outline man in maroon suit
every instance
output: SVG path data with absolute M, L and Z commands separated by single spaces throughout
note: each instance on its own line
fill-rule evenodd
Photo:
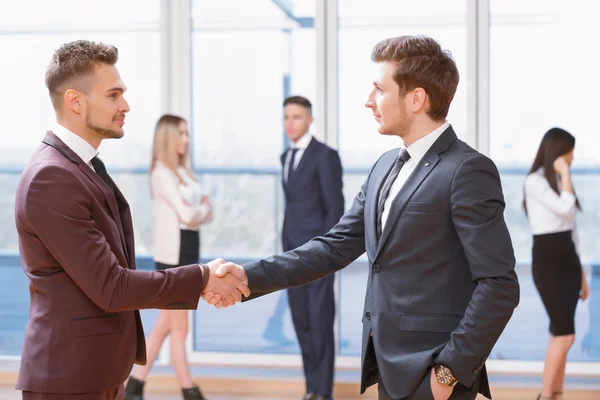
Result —
M 218 287 L 227 289 L 229 304 L 241 300 L 241 294 L 250 295 L 247 286 L 234 276 L 226 280 L 214 277 L 214 270 L 223 260 L 213 260 L 208 266 L 196 264 L 158 272 L 136 271 L 131 214 L 127 201 L 109 176 L 97 150 L 103 139 L 123 137 L 124 118 L 130 107 L 122 95 L 126 89 L 115 66 L 118 56 L 117 49 L 112 46 L 85 41 L 77 41 L 64 45 L 56 51 L 46 73 L 46 82 L 57 118 L 57 124 L 46 136 L 22 174 L 16 197 L 16 217 L 22 266 L 30 281 L 30 317 L 26 332 L 17 387 L 26 399 L 123 399 L 123 385 L 134 363 L 145 364 L 146 356 L 144 334 L 138 310 L 146 308 L 177 309 L 195 309 L 202 291 Z

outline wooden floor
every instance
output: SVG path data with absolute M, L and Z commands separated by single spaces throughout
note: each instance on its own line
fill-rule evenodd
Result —
M 303 379 L 286 378 L 282 376 L 244 377 L 237 375 L 233 377 L 215 376 L 211 377 L 207 376 L 193 375 L 194 381 L 199 383 L 204 395 L 210 400 L 299 400 L 303 397 L 305 388 Z M 178 388 L 178 381 L 173 373 L 155 373 L 150 375 L 145 390 L 145 400 L 181 400 L 182 396 Z M 16 400 L 22 398 L 21 392 L 14 389 L 14 383 L 17 377 L 16 370 L 17 361 L 5 361 L 0 364 L 0 400 Z M 358 382 L 340 380 L 335 383 L 334 392 L 334 400 L 377 400 L 377 386 L 370 387 L 364 395 L 360 396 Z M 492 386 L 492 395 L 494 400 L 535 400 L 540 388 L 530 387 L 520 387 Z M 600 390 L 593 389 L 579 390 L 567 387 L 562 400 L 600 400 Z M 476 400 L 484 400 L 484 396 L 479 396 Z
M 205 391 L 205 396 L 210 400 L 299 400 L 302 395 L 292 396 L 292 393 L 286 397 L 276 396 L 278 397 L 235 394 L 237 395 L 231 395 L 219 394 L 227 388 L 221 388 L 221 390 L 214 392 Z M 537 390 L 533 389 L 501 388 L 494 388 L 492 392 L 494 400 L 534 400 L 537 395 Z M 565 392 L 563 400 L 600 400 L 600 391 L 579 391 L 574 390 Z M 152 392 L 145 394 L 145 400 L 182 400 L 181 394 L 175 392 Z M 0 399 L 5 400 L 16 400 L 21 399 L 21 393 L 7 386 L 0 386 Z M 371 400 L 376 399 L 375 393 L 371 391 L 363 396 L 345 397 L 336 397 L 336 400 Z M 476 400 L 481 400 L 486 399 L 481 396 Z

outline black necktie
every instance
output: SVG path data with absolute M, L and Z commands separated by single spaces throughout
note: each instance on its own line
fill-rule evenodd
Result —
M 102 161 L 98 156 L 95 156 L 91 161 L 93 167 L 97 174 L 106 184 L 110 190 L 114 192 L 114 188 L 113 183 L 108 173 L 104 163 Z
M 299 148 L 294 148 L 290 150 L 292 152 L 290 160 L 288 167 L 288 171 L 286 183 L 289 183 L 295 170 L 294 166 L 295 164 L 295 159 L 298 149 Z
M 382 217 L 385 203 L 388 197 L 391 187 L 396 179 L 400 171 L 405 163 L 410 159 L 410 155 L 406 149 L 403 149 L 400 153 L 395 162 L 382 188 L 379 196 L 377 212 L 377 237 L 378 241 L 381 237 L 382 231 Z

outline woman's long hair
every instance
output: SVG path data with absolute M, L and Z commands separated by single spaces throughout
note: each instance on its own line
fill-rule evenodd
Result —
M 154 134 L 152 158 L 150 166 L 150 172 L 153 171 L 158 161 L 162 162 L 166 167 L 173 171 L 183 185 L 186 184 L 180 177 L 176 169 L 183 167 L 192 179 L 196 180 L 191 168 L 191 164 L 189 154 L 189 150 L 183 155 L 179 154 L 177 146 L 180 134 L 179 128 L 182 122 L 187 122 L 183 118 L 174 115 L 164 114 L 158 121 L 156 125 Z
M 543 173 L 550 186 L 556 193 L 560 195 L 560 191 L 558 187 L 557 174 L 554 168 L 554 162 L 557 158 L 566 154 L 573 150 L 575 145 L 575 137 L 568 132 L 560 128 L 554 127 L 547 131 L 542 139 L 532 166 L 528 174 L 534 173 L 543 167 Z M 528 212 L 525 198 L 522 203 L 526 213 Z M 581 210 L 580 204 L 576 196 L 576 207 Z

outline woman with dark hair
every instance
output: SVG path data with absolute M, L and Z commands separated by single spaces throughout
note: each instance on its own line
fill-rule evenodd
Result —
M 562 399 L 562 394 L 567 354 L 574 341 L 574 320 L 576 307 L 579 299 L 585 300 L 589 295 L 589 289 L 578 255 L 578 241 L 575 223 L 576 212 L 581 209 L 571 182 L 570 170 L 576 139 L 564 129 L 552 128 L 544 135 L 533 164 L 525 182 L 525 196 L 524 205 L 533 234 L 532 263 L 532 270 L 534 282 L 550 319 L 550 336 L 544 366 L 542 390 L 537 399 Z

